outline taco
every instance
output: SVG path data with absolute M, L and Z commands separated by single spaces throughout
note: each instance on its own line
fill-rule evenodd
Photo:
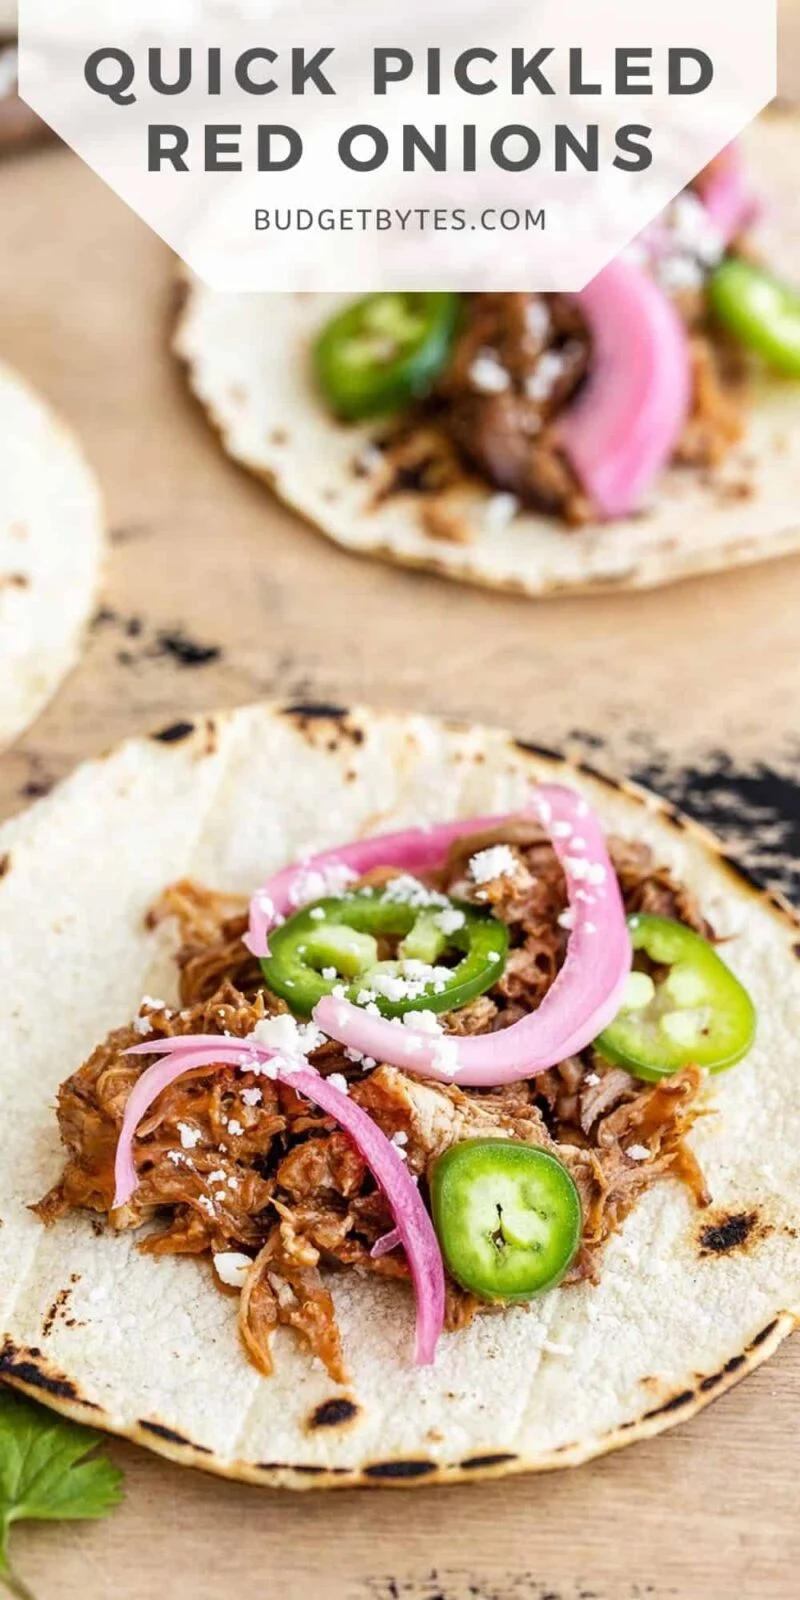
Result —
M 16 374 L 0 365 L 0 676 L 0 749 L 34 720 L 76 661 L 84 629 L 91 613 L 100 573 L 103 545 L 102 509 L 97 485 L 75 439 L 42 401 Z
M 0 927 L 7 997 L 0 1026 L 0 1373 L 55 1408 L 222 1475 L 293 1488 L 463 1479 L 574 1464 L 687 1419 L 769 1355 L 793 1326 L 800 1299 L 800 1111 L 793 1087 L 800 1009 L 797 920 L 787 905 L 742 877 L 712 838 L 654 797 L 485 728 L 447 726 L 424 717 L 261 706 L 170 728 L 87 767 L 0 832 Z
M 800 302 L 751 257 L 760 247 L 765 265 L 800 279 L 794 156 L 797 120 L 774 113 L 752 127 L 743 153 L 731 146 L 646 233 L 581 294 L 374 295 L 357 302 L 329 295 L 218 295 L 197 282 L 190 283 L 175 341 L 193 387 L 234 458 L 267 480 L 281 497 L 341 545 L 478 583 L 528 592 L 647 586 L 800 548 L 798 428 L 800 359 Z

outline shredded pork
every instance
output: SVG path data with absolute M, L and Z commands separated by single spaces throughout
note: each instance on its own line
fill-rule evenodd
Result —
M 423 523 L 435 537 L 460 538 L 450 493 L 470 472 L 512 501 L 558 517 L 565 525 L 576 528 L 595 518 L 595 508 L 578 483 L 559 443 L 558 422 L 591 371 L 591 341 L 577 304 L 564 294 L 478 293 L 466 296 L 461 328 L 450 359 L 431 398 L 403 418 L 382 441 L 383 459 L 377 499 L 412 490 L 425 496 Z M 709 316 L 701 289 L 675 289 L 673 298 L 689 334 L 692 375 L 692 407 L 674 454 L 674 465 L 699 469 L 716 468 L 742 436 L 747 374 L 740 350 Z
M 180 928 L 179 1009 L 144 1001 L 139 1019 L 111 1034 L 60 1088 L 57 1119 L 68 1158 L 60 1181 L 35 1209 L 46 1224 L 75 1207 L 105 1214 L 113 1228 L 144 1228 L 140 1249 L 152 1255 L 242 1253 L 252 1261 L 238 1307 L 242 1341 L 252 1361 L 264 1374 L 272 1371 L 271 1336 L 282 1325 L 293 1329 L 337 1382 L 347 1375 L 327 1276 L 332 1268 L 406 1279 L 409 1271 L 402 1250 L 373 1258 L 370 1250 L 394 1222 L 363 1160 L 335 1122 L 296 1094 L 288 1083 L 230 1068 L 189 1074 L 166 1089 L 139 1128 L 136 1145 L 139 1186 L 128 1206 L 114 1212 L 114 1156 L 127 1100 L 148 1060 L 123 1054 L 144 1039 L 202 1033 L 243 1038 L 265 1017 L 287 1007 L 263 988 L 261 969 L 242 944 L 247 914 L 243 903 L 184 881 L 169 889 L 151 914 L 151 922 L 176 917 Z M 534 1079 L 486 1093 L 421 1082 L 385 1064 L 366 1069 L 329 1041 L 310 1058 L 321 1073 L 345 1075 L 351 1096 L 400 1147 L 424 1195 L 435 1158 L 466 1137 L 503 1137 L 555 1151 L 575 1179 L 583 1206 L 582 1245 L 566 1281 L 597 1280 L 605 1243 L 646 1189 L 667 1178 L 680 1179 L 702 1205 L 709 1196 L 684 1137 L 696 1115 L 700 1074 L 692 1067 L 651 1088 L 587 1052 Z M 471 1035 L 506 1027 L 540 1004 L 564 961 L 566 885 L 554 852 L 539 827 L 518 821 L 501 830 L 459 841 L 429 886 L 488 905 L 510 928 L 508 966 L 493 990 L 443 1020 L 448 1031 Z M 693 896 L 657 865 L 642 845 L 612 840 L 610 847 L 628 909 L 669 915 L 706 934 L 710 931 Z M 449 1280 L 446 1325 L 455 1330 L 488 1308 Z M 478 883 L 470 876 L 470 858 L 496 845 L 508 846 L 510 869 Z

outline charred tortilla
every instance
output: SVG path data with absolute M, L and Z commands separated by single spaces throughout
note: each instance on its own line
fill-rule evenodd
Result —
M 33 391 L 13 372 L 0 366 L 0 665 L 0 748 L 12 741 L 38 714 L 77 660 L 83 631 L 93 608 L 102 559 L 103 527 L 99 490 L 76 441 Z
M 247 1481 L 296 1487 L 443 1481 L 574 1464 L 687 1418 L 768 1356 L 793 1327 L 800 1303 L 800 1110 L 794 1088 L 800 1002 L 797 920 L 789 908 L 744 880 L 709 836 L 639 789 L 623 788 L 485 728 L 455 728 L 425 718 L 256 706 L 127 744 L 102 762 L 93 763 L 0 832 L 0 936 L 8 995 L 2 1021 L 0 1151 L 0 1370 L 6 1379 L 60 1409 L 182 1461 Z M 166 884 L 187 875 L 226 891 L 248 893 L 266 874 L 307 850 L 390 827 L 517 808 L 531 782 L 555 777 L 573 786 L 595 807 L 607 831 L 643 844 L 693 892 L 726 944 L 726 959 L 756 1000 L 761 1030 L 749 1058 L 711 1084 L 689 1141 L 712 1193 L 711 1206 L 699 1212 L 683 1184 L 669 1179 L 646 1193 L 608 1244 L 598 1283 L 560 1288 L 524 1309 L 503 1310 L 443 1339 L 434 1368 L 410 1366 L 413 1309 L 407 1286 L 338 1272 L 330 1282 L 350 1375 L 348 1388 L 337 1386 L 287 1331 L 277 1334 L 275 1376 L 265 1380 L 248 1363 L 237 1340 L 235 1306 L 212 1285 L 205 1261 L 142 1255 L 135 1234 L 115 1235 L 75 1212 L 46 1230 L 28 1208 L 58 1180 L 64 1162 L 52 1105 L 56 1089 L 109 1030 L 135 1016 L 144 993 L 175 1001 L 174 942 L 146 916 Z
M 509 517 L 508 498 L 473 473 L 440 495 L 420 491 L 413 470 L 396 472 L 390 493 L 375 441 L 387 432 L 373 424 L 343 424 L 331 416 L 315 387 L 310 358 L 312 342 L 342 297 L 286 294 L 276 315 L 275 296 L 218 295 L 196 282 L 189 284 L 174 346 L 187 366 L 191 387 L 206 409 L 230 455 L 273 486 L 278 495 L 344 548 L 431 569 L 461 580 L 538 595 L 554 592 L 654 586 L 690 575 L 784 554 L 800 548 L 800 451 L 797 444 L 800 384 L 755 376 L 745 405 L 745 435 L 716 468 L 674 467 L 664 476 L 653 508 L 628 520 L 571 529 L 558 519 L 522 508 Z M 747 134 L 750 164 L 768 208 L 762 234 L 766 259 L 789 277 L 800 278 L 794 155 L 798 122 L 789 114 L 763 117 Z

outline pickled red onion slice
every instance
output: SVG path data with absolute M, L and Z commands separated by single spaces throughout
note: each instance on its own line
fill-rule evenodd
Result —
M 363 1109 L 306 1063 L 302 1067 L 252 1040 L 237 1041 L 215 1036 L 197 1035 L 149 1042 L 125 1052 L 130 1055 L 156 1055 L 163 1057 L 142 1073 L 129 1098 L 116 1151 L 114 1208 L 126 1205 L 139 1185 L 132 1151 L 136 1129 L 159 1095 L 183 1074 L 196 1069 L 230 1066 L 259 1071 L 269 1064 L 271 1072 L 332 1117 L 349 1136 L 372 1173 L 392 1212 L 399 1240 L 405 1250 L 417 1298 L 416 1361 L 419 1366 L 432 1364 L 444 1320 L 445 1286 L 443 1262 L 433 1224 L 413 1180 L 395 1147 Z
M 411 1074 L 470 1087 L 493 1087 L 540 1073 L 589 1045 L 616 1015 L 631 966 L 632 954 L 620 889 L 598 819 L 575 791 L 559 785 L 542 785 L 534 791 L 529 811 L 547 831 L 565 874 L 569 898 L 571 928 L 564 965 L 540 1006 L 521 1021 L 496 1033 L 463 1037 L 443 1035 L 435 1018 L 436 1032 L 421 1031 L 415 1024 L 420 1013 L 409 1013 L 409 1026 L 374 1015 L 338 996 L 325 996 L 314 1009 L 314 1021 L 323 1032 L 360 1054 L 394 1065 Z
M 377 1259 L 391 1252 L 401 1244 L 401 1238 L 399 1230 L 395 1229 L 378 1239 L 370 1252 L 372 1258 Z
M 691 397 L 691 364 L 687 331 L 676 307 L 655 280 L 633 263 L 621 257 L 602 270 L 576 298 L 590 330 L 593 361 L 587 383 L 558 426 L 558 437 L 579 481 L 603 518 L 628 516 L 642 507 L 657 477 L 670 460 L 688 415 Z
M 478 831 L 508 819 L 493 817 L 479 817 L 426 828 L 407 829 L 350 842 L 295 862 L 283 869 L 261 887 L 251 899 L 249 931 L 243 942 L 254 956 L 261 958 L 268 956 L 268 934 L 275 925 L 302 905 L 331 893 L 339 893 L 344 876 L 353 881 L 377 867 L 393 867 L 412 874 L 434 869 L 442 865 L 449 845 L 467 833 Z
M 748 186 L 741 151 L 737 144 L 731 143 L 716 158 L 699 184 L 698 192 L 709 217 L 717 229 L 724 244 L 728 245 L 746 228 L 756 220 L 761 208 L 758 200 Z

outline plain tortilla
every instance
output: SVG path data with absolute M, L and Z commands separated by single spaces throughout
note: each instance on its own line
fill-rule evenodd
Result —
M 101 567 L 103 544 L 103 518 L 98 487 L 75 439 L 42 401 L 18 376 L 0 365 L 0 748 L 11 742 L 38 714 L 77 660 L 85 625 L 92 611 Z
M 46 1403 L 175 1458 L 233 1478 L 296 1488 L 382 1482 L 421 1483 L 572 1465 L 686 1419 L 765 1358 L 792 1328 L 800 1306 L 800 981 L 797 919 L 787 907 L 741 877 L 710 836 L 640 790 L 620 786 L 484 728 L 458 728 L 421 717 L 274 708 L 260 705 L 170 729 L 83 767 L 54 793 L 0 830 L 0 964 L 6 976 L 0 1034 L 0 1374 Z M 531 1306 L 477 1319 L 471 1330 L 443 1338 L 434 1368 L 412 1367 L 413 1298 L 404 1287 L 340 1272 L 331 1279 L 352 1385 L 342 1392 L 285 1330 L 276 1335 L 276 1376 L 266 1381 L 249 1365 L 237 1340 L 235 1303 L 214 1289 L 207 1262 L 141 1256 L 131 1235 L 95 1234 L 88 1217 L 72 1216 L 46 1232 L 27 1208 L 58 1178 L 62 1159 L 53 1106 L 56 1088 L 109 1029 L 134 1015 L 143 994 L 174 1000 L 174 972 L 164 934 L 147 930 L 144 913 L 167 882 L 186 874 L 230 891 L 244 891 L 300 852 L 380 829 L 518 807 L 533 780 L 564 778 L 597 807 L 607 828 L 644 841 L 696 890 L 720 933 L 733 935 L 725 956 L 752 992 L 761 1016 L 757 1046 L 743 1064 L 712 1082 L 709 1109 L 691 1136 L 715 1197 L 710 1211 L 698 1213 L 677 1181 L 651 1190 L 609 1244 L 599 1285 L 556 1290 Z
M 308 357 L 314 336 L 343 297 L 330 295 L 219 295 L 194 280 L 189 284 L 174 347 L 186 364 L 191 387 L 208 412 L 231 456 L 275 487 L 277 494 L 335 541 L 350 550 L 432 569 L 456 579 L 532 594 L 659 585 L 686 576 L 800 550 L 800 385 L 760 379 L 753 394 L 747 438 L 714 477 L 687 470 L 666 473 L 652 510 L 629 521 L 566 531 L 555 520 L 524 511 L 505 522 L 507 499 L 477 485 L 451 494 L 448 515 L 463 542 L 429 537 L 419 517 L 424 500 L 413 494 L 396 495 L 376 508 L 374 471 L 358 471 L 369 458 L 375 426 L 345 426 L 333 419 L 316 393 Z M 768 259 L 800 279 L 800 200 L 795 177 L 799 119 L 773 112 L 751 128 L 746 139 L 753 173 L 768 205 L 763 241 Z

